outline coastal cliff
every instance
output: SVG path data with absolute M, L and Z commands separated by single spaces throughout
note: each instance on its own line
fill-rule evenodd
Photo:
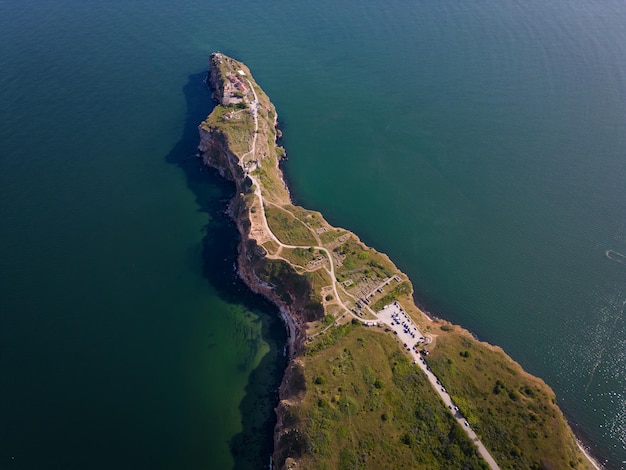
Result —
M 219 52 L 211 55 L 207 81 L 218 105 L 199 126 L 201 159 L 237 186 L 229 210 L 239 229 L 238 273 L 250 288 L 278 306 L 289 333 L 289 361 L 279 392 L 273 459 L 275 468 L 593 468 L 583 454 L 556 403 L 554 393 L 543 381 L 528 374 L 499 348 L 477 341 L 464 329 L 427 316 L 414 304 L 412 282 L 385 255 L 363 244 L 354 233 L 330 225 L 320 213 L 292 205 L 278 162 L 286 153 L 277 143 L 277 111 L 245 65 Z M 392 306 L 404 315 L 401 329 L 381 312 Z
M 209 118 L 199 126 L 200 139 L 199 150 L 204 163 L 218 170 L 222 176 L 234 182 L 236 186 L 236 195 L 230 203 L 229 212 L 236 224 L 241 237 L 238 256 L 238 273 L 252 290 L 264 296 L 278 306 L 289 331 L 289 349 L 291 357 L 297 355 L 302 349 L 307 321 L 316 320 L 305 307 L 308 301 L 299 291 L 285 289 L 281 296 L 275 286 L 263 279 L 273 263 L 280 263 L 280 260 L 266 260 L 267 251 L 262 245 L 268 241 L 268 230 L 262 225 L 258 212 L 261 202 L 254 191 L 249 172 L 262 169 L 259 159 L 268 159 L 271 151 L 276 155 L 277 119 L 273 104 L 266 98 L 254 117 L 248 100 L 244 101 L 246 93 L 254 95 L 257 85 L 250 80 L 249 70 L 243 65 L 224 55 L 217 53 L 212 55 L 207 81 L 213 92 L 213 97 L 220 105 Z M 276 200 L 283 202 L 289 201 L 288 191 L 281 177 L 273 191 Z M 297 279 L 297 275 L 287 264 L 283 262 L 281 279 L 283 283 L 289 283 L 290 276 Z M 254 154 L 248 150 L 247 144 L 252 140 L 256 140 Z M 277 158 L 274 158 L 275 170 L 279 172 Z

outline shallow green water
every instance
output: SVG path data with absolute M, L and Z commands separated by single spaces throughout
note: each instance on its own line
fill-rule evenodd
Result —
M 232 270 L 237 234 L 223 214 L 231 187 L 195 165 L 196 125 L 212 106 L 200 80 L 210 52 L 220 50 L 246 62 L 278 108 L 290 157 L 286 167 L 293 194 L 302 205 L 322 211 L 334 223 L 356 231 L 366 242 L 389 254 L 414 282 L 418 300 L 434 313 L 464 325 L 482 338 L 498 345 L 555 389 L 560 403 L 596 452 L 618 469 L 626 462 L 626 324 L 626 266 L 604 256 L 609 248 L 626 254 L 626 77 L 625 11 L 619 2 L 399 2 L 241 2 L 236 5 L 208 2 L 1 1 L 0 9 L 0 357 L 0 468 L 250 468 L 267 464 L 274 390 L 282 370 L 284 333 L 274 310 L 239 285 Z

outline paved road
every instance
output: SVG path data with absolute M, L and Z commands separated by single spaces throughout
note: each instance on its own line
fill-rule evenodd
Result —
M 482 457 L 489 465 L 492 470 L 499 470 L 498 465 L 471 428 L 465 419 L 455 406 L 450 396 L 435 375 L 430 371 L 425 360 L 422 355 L 418 352 L 419 348 L 415 348 L 416 343 L 420 342 L 420 346 L 428 340 L 419 330 L 409 317 L 402 309 L 399 303 L 396 302 L 387 306 L 378 313 L 378 320 L 389 326 L 397 335 L 401 343 L 407 345 L 406 349 L 414 359 L 415 364 L 419 366 L 427 376 L 429 381 L 444 402 L 450 412 L 454 417 L 477 447 L 479 452 Z M 425 338 L 421 342 L 420 338 Z

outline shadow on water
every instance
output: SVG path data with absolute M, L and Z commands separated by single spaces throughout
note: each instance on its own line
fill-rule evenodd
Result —
M 184 171 L 188 186 L 194 194 L 201 211 L 207 214 L 209 222 L 206 227 L 202 242 L 203 262 L 203 274 L 222 299 L 228 303 L 241 306 L 248 312 L 254 312 L 259 316 L 251 315 L 245 320 L 261 322 L 261 337 L 245 334 L 248 348 L 248 353 L 240 366 L 241 372 L 248 370 L 257 353 L 260 340 L 269 344 L 270 350 L 250 373 L 244 397 L 239 407 L 242 420 L 242 430 L 229 441 L 235 464 L 234 468 L 239 470 L 267 468 L 273 445 L 273 430 L 275 423 L 274 408 L 278 402 L 277 390 L 283 375 L 285 364 L 283 350 L 286 343 L 286 332 L 276 308 L 266 300 L 250 291 L 238 277 L 234 269 L 239 235 L 236 226 L 226 214 L 227 205 L 234 192 L 234 185 L 220 176 L 216 171 L 207 167 L 196 157 L 198 141 L 198 125 L 212 110 L 214 105 L 204 81 L 206 72 L 190 75 L 183 89 L 188 109 L 182 136 L 166 157 L 167 162 L 177 166 Z

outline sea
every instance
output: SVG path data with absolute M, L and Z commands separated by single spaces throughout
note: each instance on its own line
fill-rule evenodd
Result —
M 296 203 L 322 212 L 331 223 L 355 231 L 367 244 L 389 255 L 414 283 L 416 301 L 432 315 L 463 325 L 480 339 L 500 346 L 524 368 L 550 385 L 577 436 L 608 469 L 626 469 L 626 26 L 626 4 L 617 0 L 320 0 L 312 2 L 278 0 L 225 2 L 189 0 L 0 0 L 0 469 L 258 469 L 269 468 L 277 391 L 286 362 L 286 331 L 275 308 L 246 288 L 236 275 L 237 231 L 225 212 L 234 186 L 199 164 L 197 125 L 214 107 L 204 81 L 210 52 L 220 51 L 245 62 L 277 107 L 288 157 L 283 168 Z

